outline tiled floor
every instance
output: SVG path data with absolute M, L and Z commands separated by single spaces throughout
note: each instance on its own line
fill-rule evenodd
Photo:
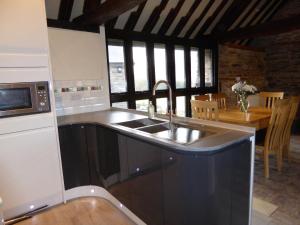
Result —
M 284 168 L 282 173 L 277 172 L 276 167 L 276 161 L 272 158 L 271 163 L 270 179 L 265 179 L 263 175 L 263 165 L 261 161 L 256 161 L 255 176 L 254 192 L 254 196 L 256 197 L 274 204 L 278 206 L 278 209 L 273 213 L 271 217 L 271 222 L 267 225 L 300 225 L 300 163 L 294 162 L 290 163 L 284 162 Z M 296 136 L 292 138 L 291 144 L 291 148 L 294 158 L 300 158 L 300 136 Z

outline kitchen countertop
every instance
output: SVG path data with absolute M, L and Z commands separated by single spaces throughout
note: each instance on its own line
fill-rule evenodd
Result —
M 112 129 L 121 134 L 136 138 L 155 144 L 160 145 L 177 152 L 186 153 L 194 153 L 213 154 L 222 150 L 228 146 L 250 138 L 250 137 L 255 135 L 255 129 L 213 121 L 208 121 L 186 118 L 174 117 L 174 122 L 195 128 L 200 127 L 213 131 L 215 133 L 190 144 L 180 144 L 166 139 L 158 138 L 154 135 L 131 128 L 124 127 L 117 124 L 123 122 L 140 119 L 147 118 L 147 114 L 133 110 L 127 110 L 112 108 L 109 110 L 71 115 L 60 116 L 57 118 L 58 126 L 73 124 L 97 124 Z M 168 117 L 160 116 L 158 119 L 165 119 Z

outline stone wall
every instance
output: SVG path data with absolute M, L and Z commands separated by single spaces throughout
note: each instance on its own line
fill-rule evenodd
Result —
M 277 35 L 269 36 L 255 39 L 252 45 L 255 47 L 258 47 L 264 49 L 266 54 L 265 60 L 266 62 L 266 76 L 268 83 L 268 90 L 273 91 L 284 91 L 288 95 L 300 95 L 300 30 L 296 30 L 294 31 Z M 277 20 L 290 17 L 294 15 L 298 15 L 300 12 L 300 0 L 288 0 L 286 4 L 282 7 L 274 17 L 273 20 Z
M 236 105 L 236 98 L 235 94 L 231 90 L 231 86 L 235 83 L 236 77 L 240 77 L 242 81 L 246 81 L 247 83 L 255 85 L 259 90 L 265 90 L 266 86 L 265 59 L 265 55 L 264 51 L 254 49 L 246 48 L 242 48 L 237 46 L 229 45 L 220 45 L 219 48 L 219 90 L 224 93 L 228 96 L 228 101 L 229 105 Z

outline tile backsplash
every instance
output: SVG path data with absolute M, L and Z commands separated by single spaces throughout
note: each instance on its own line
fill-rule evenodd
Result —
M 102 80 L 75 80 L 70 81 L 66 80 L 67 81 L 54 81 L 54 86 L 56 105 L 56 111 L 58 116 L 63 115 L 76 114 L 80 113 L 97 111 L 104 110 L 109 108 L 109 104 L 108 93 L 105 93 Z

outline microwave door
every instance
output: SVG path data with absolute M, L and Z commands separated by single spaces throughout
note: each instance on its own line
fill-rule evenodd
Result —
M 11 116 L 30 113 L 36 108 L 35 104 L 35 101 L 33 101 L 34 97 L 31 86 L 26 86 L 28 87 L 23 86 L 25 87 L 15 87 L 1 88 L 0 91 L 0 116 Z

